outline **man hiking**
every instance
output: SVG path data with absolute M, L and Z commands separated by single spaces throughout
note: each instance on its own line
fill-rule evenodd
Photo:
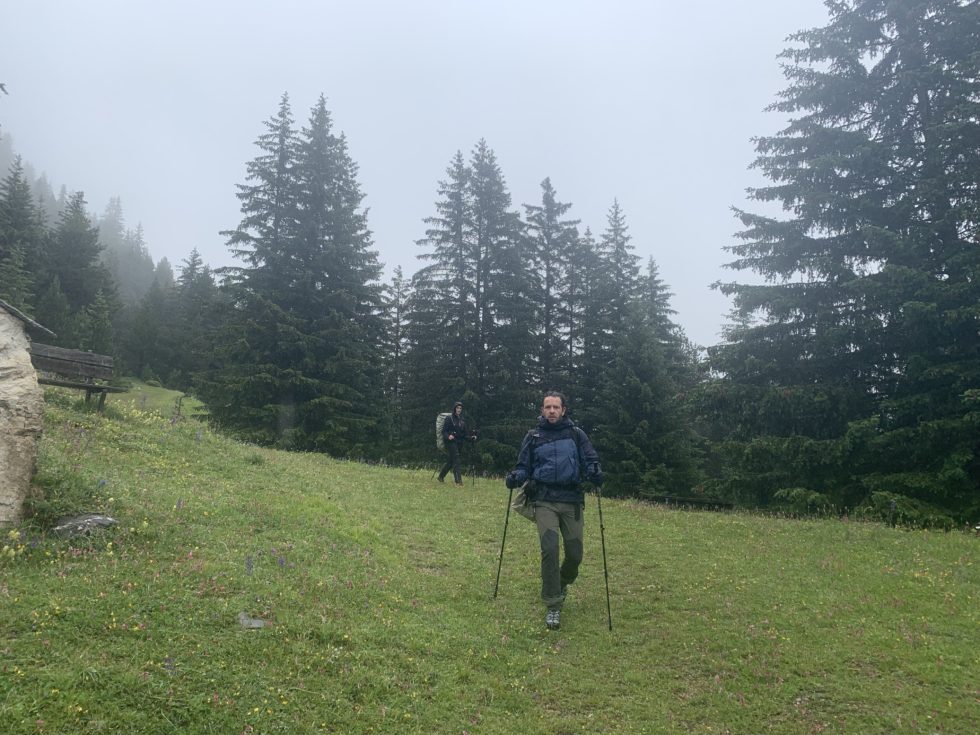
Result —
M 467 431 L 466 422 L 462 414 L 463 404 L 457 400 L 453 405 L 453 410 L 444 420 L 441 431 L 444 445 L 448 454 L 447 459 L 438 476 L 438 481 L 442 484 L 447 473 L 452 469 L 456 486 L 463 486 L 462 479 L 460 457 L 460 448 L 464 441 L 476 441 L 476 433 Z
M 588 436 L 566 416 L 566 400 L 559 392 L 549 392 L 544 397 L 537 426 L 526 434 L 521 446 L 516 466 L 506 477 L 505 482 L 510 489 L 524 485 L 537 525 L 541 551 L 541 597 L 547 608 L 546 627 L 551 630 L 560 629 L 560 613 L 569 585 L 576 579 L 583 556 L 584 502 L 583 478 L 597 485 L 602 485 L 603 477 L 598 456 Z M 560 562 L 559 533 L 564 549 L 564 560 Z

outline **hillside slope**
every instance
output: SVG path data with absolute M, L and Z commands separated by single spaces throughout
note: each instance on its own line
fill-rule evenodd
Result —
M 69 543 L 28 526 L 10 533 L 0 571 L 0 716 L 4 733 L 522 733 L 973 733 L 980 730 L 977 681 L 978 571 L 976 537 L 835 521 L 796 521 L 748 515 L 687 512 L 612 500 L 603 500 L 614 630 L 607 630 L 605 590 L 595 498 L 587 500 L 586 561 L 565 607 L 561 632 L 546 632 L 538 594 L 536 537 L 531 523 L 511 513 L 497 600 L 491 599 L 508 497 L 501 481 L 469 480 L 462 489 L 436 483 L 431 473 L 342 462 L 317 455 L 289 454 L 238 444 L 187 418 L 172 419 L 117 402 L 104 416 L 82 411 L 68 399 L 51 396 L 34 505 L 41 513 L 72 503 L 112 513 L 121 523 L 106 535 Z

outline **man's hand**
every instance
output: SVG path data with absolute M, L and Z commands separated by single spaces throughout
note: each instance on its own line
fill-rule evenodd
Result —
M 598 463 L 594 463 L 589 466 L 586 479 L 595 485 L 601 487 L 604 480 L 604 476 L 600 466 Z
M 516 470 L 508 473 L 505 478 L 505 484 L 508 489 L 512 489 L 516 488 L 520 484 Z
M 455 435 L 453 434 L 449 434 L 447 438 L 449 442 L 450 441 L 454 441 L 455 439 Z

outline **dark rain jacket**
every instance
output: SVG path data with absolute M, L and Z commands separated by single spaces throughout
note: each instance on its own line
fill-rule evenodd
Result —
M 581 483 L 590 471 L 598 470 L 599 457 L 587 435 L 566 417 L 551 425 L 542 415 L 536 428 L 528 432 L 523 440 L 515 468 L 517 483 L 522 484 L 529 479 L 533 481 L 531 500 L 580 504 L 584 503 L 584 493 Z
M 451 414 L 443 421 L 442 432 L 443 439 L 446 444 L 455 443 L 462 444 L 468 438 L 468 434 L 465 420 L 461 414 L 458 418 L 455 414 Z M 456 437 L 452 440 L 448 439 L 451 433 Z

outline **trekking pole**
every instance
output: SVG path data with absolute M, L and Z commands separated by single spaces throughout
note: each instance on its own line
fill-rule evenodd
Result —
M 472 482 L 472 486 L 476 487 L 475 486 L 475 465 L 479 458 L 479 454 L 471 459 L 470 472 Z M 471 443 L 473 444 L 474 448 L 471 452 L 475 453 L 475 445 L 477 433 L 475 429 L 471 435 L 472 439 Z
M 493 599 L 495 599 L 497 595 L 502 564 L 504 547 L 509 519 L 509 515 L 511 507 L 513 492 L 513 488 L 509 488 L 509 493 L 505 518 L 505 522 L 500 552 L 499 556 L 498 567 L 493 595 Z
M 609 581 L 608 569 L 604 536 L 604 525 L 601 504 L 602 485 L 596 485 L 598 509 L 600 525 L 600 531 L 604 571 L 605 581 L 608 627 L 609 631 L 612 631 L 611 608 L 610 604 Z

